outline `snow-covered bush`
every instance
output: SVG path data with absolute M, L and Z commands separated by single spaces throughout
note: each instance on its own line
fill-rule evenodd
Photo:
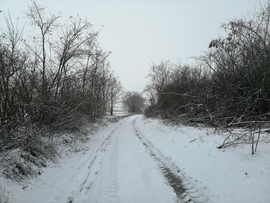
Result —
M 4 150 L 1 154 L 1 165 L 5 166 L 3 174 L 8 178 L 19 180 L 23 180 L 27 177 L 36 176 L 41 173 L 41 168 L 46 166 L 46 161 L 54 161 L 57 153 L 55 144 L 49 136 L 33 125 L 26 126 L 10 136 L 11 140 L 8 144 L 9 147 Z

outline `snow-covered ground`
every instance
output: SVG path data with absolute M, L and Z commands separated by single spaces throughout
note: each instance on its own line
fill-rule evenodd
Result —
M 10 202 L 19 203 L 48 203 L 52 202 L 75 203 L 89 203 L 101 202 L 130 203 L 134 202 L 143 203 L 197 202 L 232 203 L 252 203 L 257 202 L 265 203 L 270 202 L 270 142 L 261 142 L 255 155 L 251 155 L 251 146 L 246 144 L 220 149 L 216 149 L 226 137 L 226 133 L 216 132 L 210 128 L 198 128 L 182 126 L 166 126 L 154 119 L 145 119 L 138 114 L 121 120 L 117 123 L 111 123 L 90 136 L 89 142 L 75 146 L 76 152 L 64 154 L 57 164 L 53 164 L 43 169 L 43 173 L 35 179 L 31 179 L 21 183 L 17 183 L 0 177 L 0 187 L 7 192 L 1 192 L 9 197 Z

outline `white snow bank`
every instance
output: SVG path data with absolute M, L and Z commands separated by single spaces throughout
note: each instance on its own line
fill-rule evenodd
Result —
M 183 126 L 166 126 L 157 120 L 151 119 L 138 119 L 137 124 L 147 139 L 157 148 L 173 160 L 190 176 L 199 181 L 209 189 L 213 196 L 215 202 L 226 203 L 230 202 L 241 203 L 263 203 L 270 202 L 270 140 L 267 142 L 260 142 L 258 146 L 258 150 L 253 156 L 251 153 L 251 145 L 247 144 L 242 144 L 221 149 L 216 148 L 222 144 L 227 135 L 226 133 L 214 133 L 214 129 L 210 128 L 199 128 Z M 262 140 L 268 135 L 264 134 L 261 139 Z

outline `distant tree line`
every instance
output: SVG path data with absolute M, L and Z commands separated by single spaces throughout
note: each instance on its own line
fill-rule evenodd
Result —
M 168 61 L 163 61 L 158 64 L 153 64 L 149 74 L 150 82 L 145 91 L 148 95 L 149 101 L 149 105 L 145 112 L 146 116 L 158 116 L 170 118 L 183 118 L 187 121 L 203 122 L 213 125 L 218 125 L 222 123 L 239 123 L 253 120 L 262 121 L 269 121 L 270 117 L 270 34 L 269 30 L 270 14 L 270 6 L 268 5 L 247 19 L 238 19 L 222 24 L 222 28 L 226 31 L 227 35 L 211 41 L 209 45 L 209 50 L 203 55 L 197 58 L 198 63 L 197 67 L 192 67 L 188 65 L 172 64 Z
M 27 21 L 32 25 L 30 26 L 25 25 L 23 30 L 19 28 L 12 21 L 10 16 L 5 16 L 6 26 L 1 28 L 0 35 L 0 152 L 16 148 L 22 146 L 28 138 L 29 132 L 33 132 L 33 129 L 40 131 L 40 129 L 63 130 L 75 129 L 81 124 L 83 120 L 88 120 L 92 121 L 103 116 L 108 112 L 113 113 L 113 108 L 118 98 L 122 88 L 121 84 L 111 69 L 108 59 L 110 52 L 103 51 L 98 42 L 98 32 L 94 31 L 92 25 L 87 20 L 83 20 L 77 16 L 70 16 L 68 20 L 63 23 L 59 22 L 60 17 L 52 14 L 47 14 L 44 8 L 33 1 L 25 13 Z M 36 138 L 30 138 L 34 142 Z

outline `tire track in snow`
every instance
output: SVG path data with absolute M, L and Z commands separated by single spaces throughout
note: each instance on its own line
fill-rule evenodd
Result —
M 106 162 L 104 167 L 102 167 L 105 171 L 105 180 L 108 180 L 104 182 L 106 187 L 105 194 L 107 194 L 103 197 L 104 201 L 101 202 L 113 202 L 118 203 L 118 169 L 118 134 L 115 133 L 112 142 L 110 151 L 107 152 L 108 155 L 110 160 L 108 164 L 106 164 Z
M 93 171 L 97 176 L 101 167 L 101 163 L 103 158 L 106 151 L 106 149 L 117 127 L 115 127 L 111 132 L 105 139 L 98 149 L 96 150 L 95 155 L 89 164 L 87 168 L 89 169 L 87 175 L 86 179 L 84 181 L 81 185 L 80 189 L 80 193 L 82 193 L 87 194 L 91 188 L 92 184 L 95 180 L 94 180 L 89 179 L 89 177 L 92 173 Z
M 177 202 L 186 203 L 192 203 L 190 202 L 199 203 L 204 203 L 209 201 L 205 193 L 203 188 L 199 188 L 196 184 L 196 181 L 191 178 L 186 176 L 176 165 L 173 161 L 166 157 L 156 148 L 154 146 L 151 142 L 147 140 L 143 134 L 135 124 L 137 117 L 132 121 L 133 130 L 135 134 L 139 139 L 152 158 L 154 159 L 158 166 L 168 183 L 173 189 L 176 194 L 177 198 Z
M 111 141 L 112 140 L 113 140 L 113 143 L 112 152 L 108 152 L 113 155 L 112 156 L 110 160 L 110 166 L 111 164 L 110 170 L 108 173 L 109 178 L 108 179 L 107 189 L 108 193 L 107 193 L 109 198 L 107 198 L 106 202 L 114 202 L 114 199 L 116 199 L 116 195 L 115 195 L 117 192 L 116 188 L 118 188 L 117 183 L 117 170 L 118 155 L 117 157 L 118 149 L 118 135 L 116 139 L 111 138 L 116 134 L 117 136 L 116 131 L 122 124 L 126 119 L 125 119 L 116 126 L 114 128 L 108 135 L 100 145 L 96 151 L 94 153 L 93 157 L 87 166 L 87 173 L 83 181 L 81 182 L 80 187 L 69 196 L 66 201 L 68 203 L 75 203 L 76 201 L 76 197 L 83 196 L 81 195 L 85 196 L 89 193 L 92 188 L 93 184 L 97 181 L 100 176 L 100 172 L 103 167 L 102 165 L 103 163 L 104 156 L 106 155 L 106 151 Z M 83 170 L 82 168 L 78 173 Z M 95 176 L 92 175 L 95 174 Z

